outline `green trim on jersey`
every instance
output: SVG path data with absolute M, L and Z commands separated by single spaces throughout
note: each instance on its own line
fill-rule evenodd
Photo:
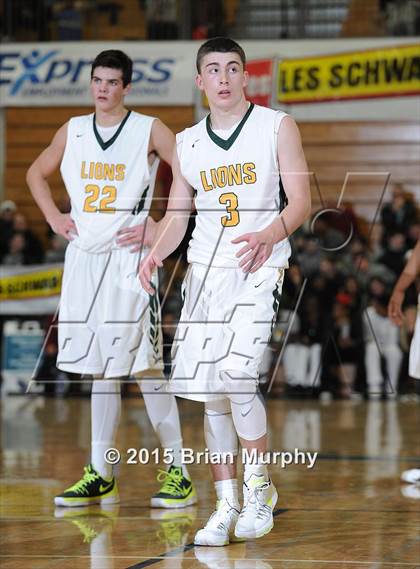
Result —
M 132 215 L 138 215 L 144 208 L 147 193 L 150 187 L 150 185 L 148 185 L 143 192 L 143 193 L 139 201 L 132 211 Z
M 103 141 L 97 129 L 96 124 L 96 114 L 93 115 L 93 128 L 96 139 L 99 144 L 104 151 L 111 146 L 116 140 L 121 132 L 131 113 L 131 110 L 129 110 L 120 125 L 118 129 L 112 137 L 106 142 Z
M 254 107 L 252 102 L 246 113 L 239 124 L 235 130 L 228 139 L 225 140 L 214 133 L 211 127 L 210 115 L 207 116 L 206 120 L 206 124 L 207 132 L 212 141 L 216 144 L 221 148 L 225 150 L 229 150 L 239 135 L 242 129 L 250 115 Z
M 161 357 L 159 346 L 159 318 L 160 314 L 158 301 L 157 297 L 158 293 L 155 288 L 155 292 L 153 295 L 149 295 L 149 313 L 150 323 L 149 336 L 149 340 L 152 346 L 155 355 L 156 363 Z

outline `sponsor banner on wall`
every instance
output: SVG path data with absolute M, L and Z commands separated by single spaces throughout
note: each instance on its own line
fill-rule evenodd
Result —
M 170 42 L 106 43 L 87 42 L 67 43 L 53 43 L 32 44 L 7 44 L 0 46 L 0 106 L 46 106 L 59 105 L 78 106 L 91 104 L 89 89 L 91 63 L 95 56 L 104 49 L 122 49 L 133 59 L 133 78 L 131 92 L 127 97 L 127 102 L 134 104 L 155 105 L 191 105 L 193 101 L 194 50 L 186 49 L 183 42 L 175 46 Z
M 248 96 L 260 104 L 271 104 L 290 112 L 297 120 L 368 120 L 411 119 L 419 113 L 418 101 L 412 96 L 419 92 L 419 67 L 420 49 L 414 38 L 356 38 L 358 39 L 317 40 L 239 41 L 245 50 L 249 64 L 250 80 Z M 103 49 L 123 49 L 135 61 L 131 93 L 127 97 L 127 105 L 179 106 L 196 104 L 197 108 L 203 106 L 194 84 L 196 52 L 201 42 L 190 41 L 162 42 L 86 42 L 11 44 L 0 44 L 0 106 L 92 106 L 89 90 L 91 60 Z M 271 97 L 267 96 L 270 87 Z
M 46 265 L 41 265 L 10 267 L 3 266 L 0 270 L 0 311 L 2 315 L 9 314 L 53 314 L 57 308 L 61 289 L 63 270 L 63 264 L 48 264 Z
M 320 56 L 291 59 L 284 59 L 278 63 L 277 74 L 276 100 L 279 105 L 302 104 L 360 99 L 412 96 L 420 94 L 420 44 L 410 45 Z

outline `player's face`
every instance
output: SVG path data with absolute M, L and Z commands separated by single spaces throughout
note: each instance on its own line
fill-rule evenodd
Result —
M 248 74 L 244 69 L 239 55 L 233 52 L 225 53 L 213 52 L 204 56 L 201 62 L 200 71 L 196 78 L 196 85 L 200 90 L 205 92 L 208 100 L 211 105 L 223 108 L 229 108 L 235 106 L 244 96 L 244 89 L 248 82 Z
M 123 86 L 122 71 L 105 67 L 96 67 L 92 77 L 90 87 L 95 106 L 97 109 L 105 112 L 110 111 L 123 105 L 124 97 L 130 90 L 130 84 L 125 87 Z

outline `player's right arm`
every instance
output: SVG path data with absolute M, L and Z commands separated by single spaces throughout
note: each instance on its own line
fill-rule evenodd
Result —
M 175 146 L 172 163 L 173 175 L 173 180 L 168 201 L 168 207 L 165 215 L 159 223 L 157 232 L 150 252 L 140 264 L 139 273 L 139 277 L 143 288 L 150 294 L 154 294 L 155 290 L 150 283 L 152 274 L 156 268 L 162 266 L 163 260 L 173 252 L 181 242 L 187 230 L 189 217 L 192 209 L 193 195 L 193 190 L 181 173 L 179 161 L 176 148 Z
M 408 288 L 415 280 L 420 271 L 420 239 L 412 251 L 405 267 L 393 290 L 393 292 L 388 305 L 388 316 L 392 322 L 398 326 L 402 326 L 403 320 L 402 305 L 404 300 L 405 292 Z
M 72 240 L 77 231 L 75 224 L 70 215 L 61 213 L 57 207 L 52 197 L 51 191 L 47 180 L 59 167 L 63 157 L 66 144 L 68 123 L 66 123 L 57 131 L 50 144 L 36 159 L 29 168 L 26 176 L 26 180 L 33 197 L 38 206 L 41 210 L 46 220 L 56 234 L 60 234 L 68 240 Z

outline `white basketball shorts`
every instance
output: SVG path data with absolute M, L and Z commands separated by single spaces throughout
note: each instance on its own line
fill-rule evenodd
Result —
M 57 359 L 57 367 L 62 370 L 82 374 L 95 374 L 107 378 L 125 376 L 149 369 L 163 369 L 162 342 L 160 323 L 160 309 L 158 295 L 150 296 L 142 289 L 138 277 L 139 255 L 122 248 L 101 254 L 88 253 L 69 244 L 66 253 L 59 316 L 58 334 L 59 348 Z M 158 289 L 156 276 L 153 284 Z
M 219 373 L 225 371 L 238 372 L 257 379 L 265 350 L 270 339 L 273 322 L 276 316 L 283 282 L 284 269 L 263 267 L 253 274 L 244 274 L 240 268 L 211 268 L 195 263 L 189 267 L 182 286 L 184 302 L 172 349 L 173 362 L 171 378 L 168 387 L 169 391 L 179 396 L 200 401 L 210 401 L 226 397 L 225 387 Z

